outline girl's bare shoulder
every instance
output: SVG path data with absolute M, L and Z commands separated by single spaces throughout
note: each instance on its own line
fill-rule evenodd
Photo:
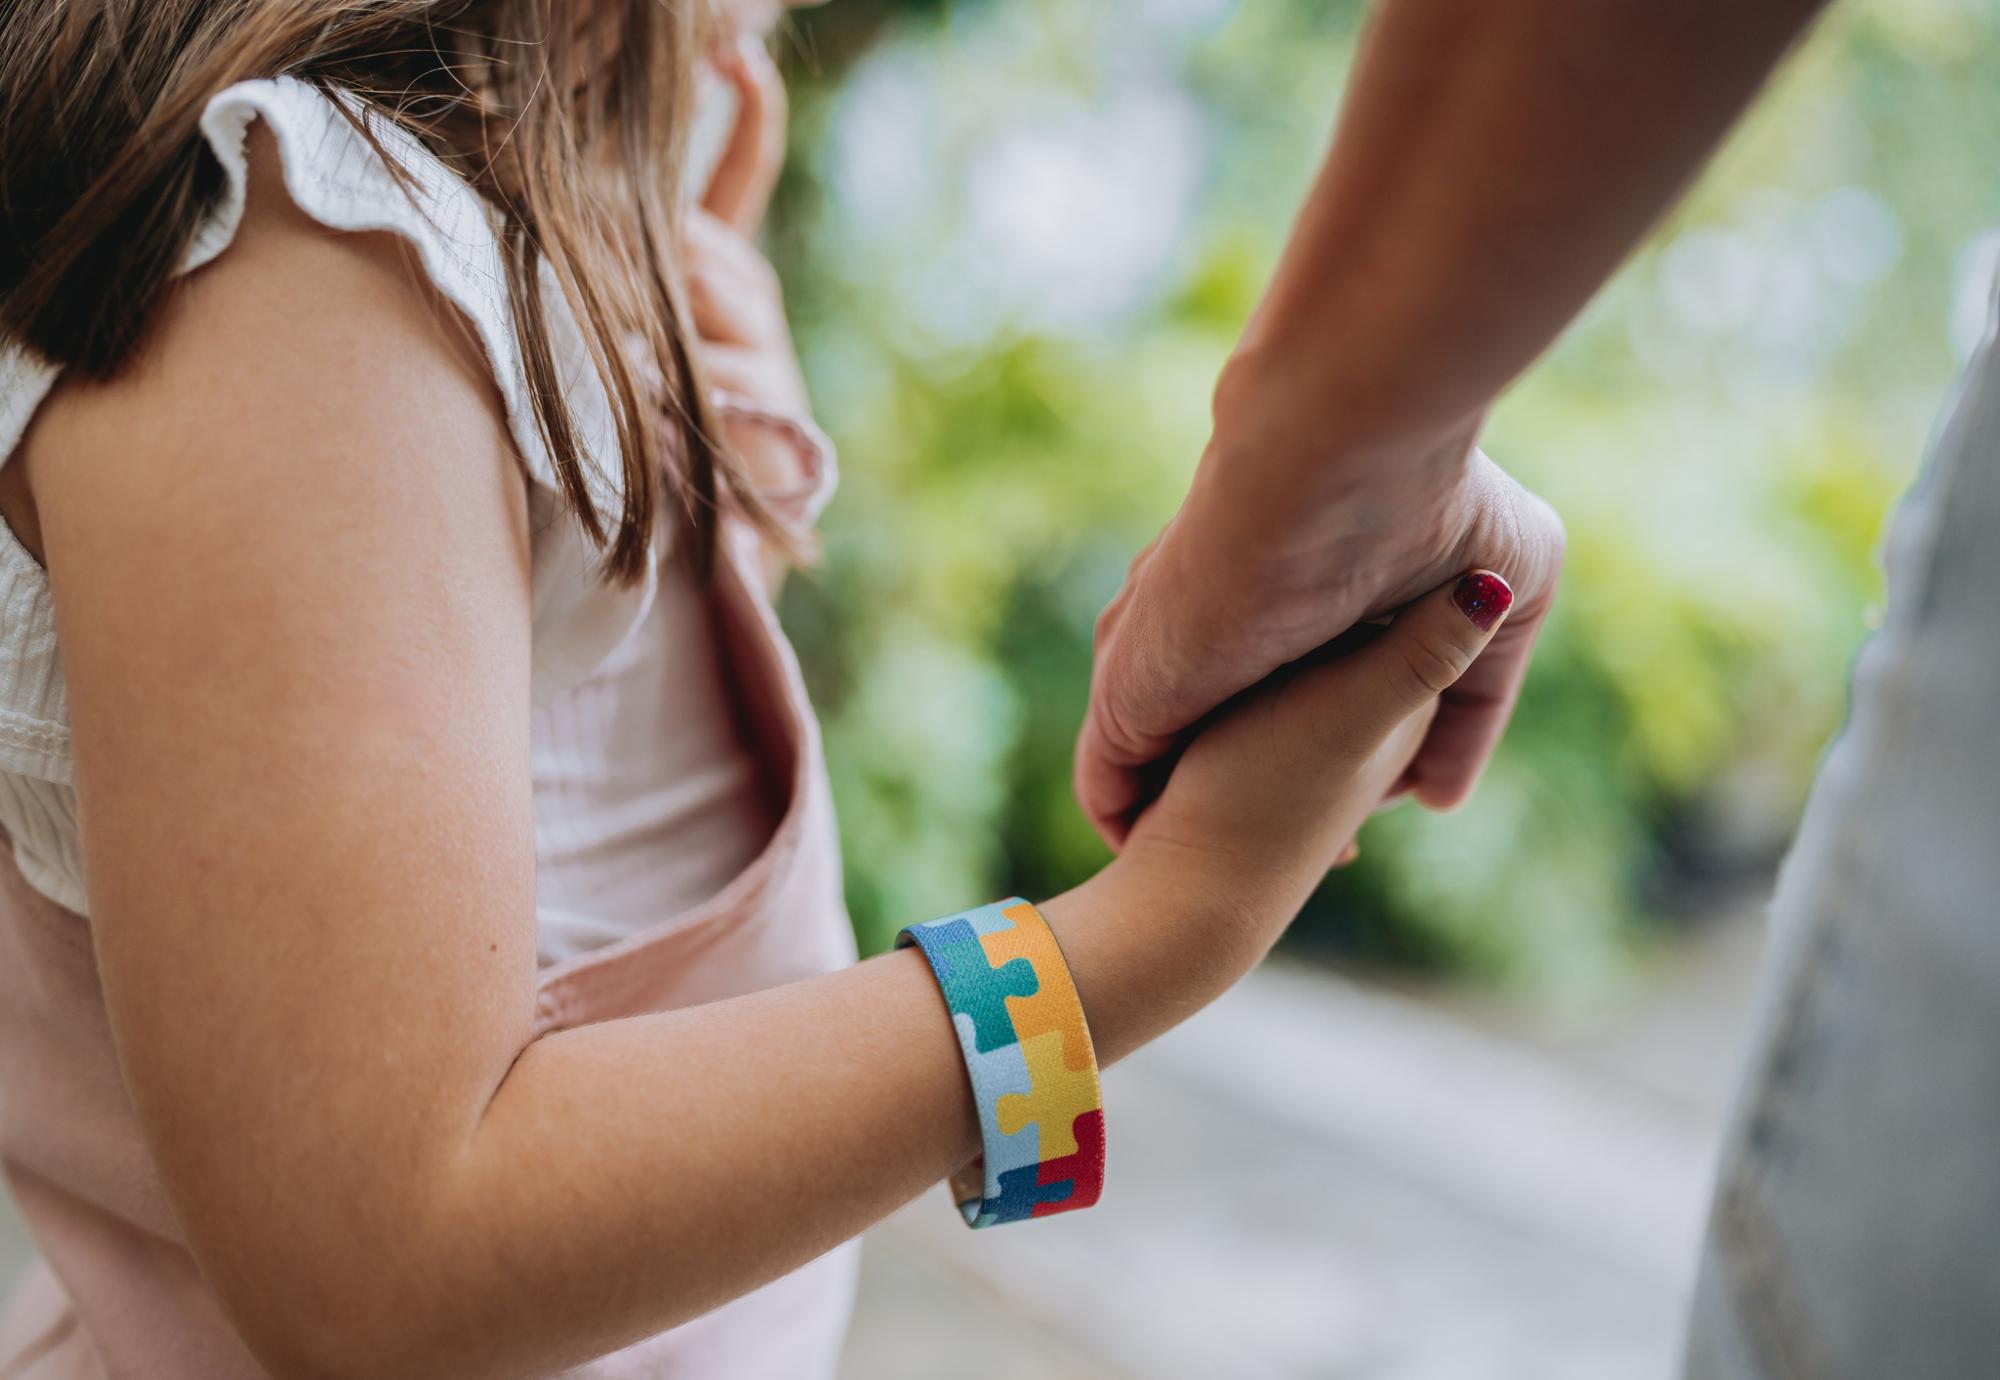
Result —
M 390 462 L 413 446 L 425 447 L 433 460 L 460 454 L 477 467 L 512 455 L 502 401 L 476 340 L 463 321 L 426 280 L 413 247 L 393 235 L 332 230 L 299 209 L 286 190 L 277 140 L 259 123 L 247 139 L 249 178 L 243 216 L 226 249 L 208 264 L 171 282 L 133 359 L 107 380 L 66 373 L 40 409 L 18 455 L 38 502 L 106 471 L 95 457 L 187 451 L 210 454 L 225 435 L 231 451 L 341 450 Z

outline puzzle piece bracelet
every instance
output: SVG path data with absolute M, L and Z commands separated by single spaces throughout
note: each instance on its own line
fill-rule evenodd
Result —
M 958 1037 L 979 1114 L 983 1152 L 949 1180 L 955 1200 L 968 1226 L 984 1227 L 1090 1207 L 1101 1193 L 1105 1153 L 1104 1117 L 1096 1060 L 1076 990 L 1053 933 L 1032 903 L 1017 897 L 902 929 L 895 946 L 918 946 L 937 978 Z

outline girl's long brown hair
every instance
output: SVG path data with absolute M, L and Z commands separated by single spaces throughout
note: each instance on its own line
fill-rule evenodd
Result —
M 721 497 L 769 523 L 739 463 L 716 442 L 674 266 L 675 201 L 692 98 L 692 58 L 713 35 L 701 0 L 0 0 L 0 331 L 61 365 L 108 376 L 132 356 L 175 269 L 225 184 L 197 126 L 208 98 L 239 79 L 285 75 L 353 94 L 415 134 L 499 209 L 510 296 L 539 429 L 576 515 L 604 551 L 607 575 L 627 582 L 641 574 L 663 497 L 685 510 L 697 567 L 709 567 Z M 546 261 L 577 320 L 616 417 L 624 495 L 622 512 L 599 512 L 585 483 L 588 464 L 565 403 L 537 278 Z

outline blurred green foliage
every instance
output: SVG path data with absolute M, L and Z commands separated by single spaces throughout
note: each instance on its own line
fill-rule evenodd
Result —
M 794 156 L 771 233 L 816 401 L 844 456 L 844 490 L 827 517 L 825 567 L 791 586 L 784 609 L 822 711 L 846 848 L 850 902 L 866 948 L 881 947 L 896 926 L 1007 892 L 1045 895 L 1083 878 L 1106 857 L 1070 798 L 1070 753 L 1087 695 L 1092 622 L 1133 553 L 1174 510 L 1205 440 L 1211 383 L 1273 262 L 1331 128 L 1362 15 L 1360 5 L 1203 0 L 1011 0 L 1006 4 L 841 0 L 789 29 Z M 1446 817 L 1399 809 L 1370 824 L 1359 864 L 1328 879 L 1292 942 L 1549 987 L 1589 985 L 1616 971 L 1661 928 L 1768 868 L 1793 824 L 1819 752 L 1843 713 L 1846 668 L 1879 593 L 1874 547 L 1977 320 L 2000 194 L 1991 156 L 2000 92 L 1982 58 L 2000 35 L 2000 0 L 1877 0 L 1830 17 L 1681 209 L 1495 416 L 1486 447 L 1564 512 L 1573 540 L 1566 586 L 1511 732 L 1472 807 Z

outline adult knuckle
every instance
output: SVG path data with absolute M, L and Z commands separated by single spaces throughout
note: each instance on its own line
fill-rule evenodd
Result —
M 1503 502 L 1494 504 L 1489 521 L 1489 539 L 1502 563 L 1502 572 L 1522 586 L 1521 592 L 1531 604 L 1553 586 L 1563 564 L 1568 538 L 1561 516 L 1549 502 L 1496 467 L 1496 476 L 1504 483 Z
M 1127 761 L 1136 760 L 1148 738 L 1133 726 L 1136 712 L 1130 690 L 1131 678 L 1123 673 L 1123 668 L 1115 660 L 1102 668 L 1093 688 L 1091 708 L 1100 739 L 1114 759 Z
M 1134 604 L 1139 600 L 1138 586 L 1129 578 L 1099 611 L 1093 623 L 1093 650 L 1102 657 L 1122 626 Z

